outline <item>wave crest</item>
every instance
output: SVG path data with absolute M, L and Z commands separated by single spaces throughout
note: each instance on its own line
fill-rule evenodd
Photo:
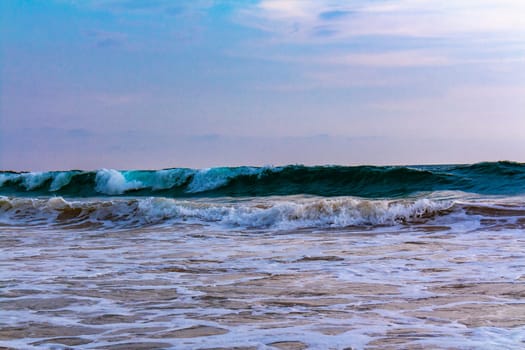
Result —
M 257 200 L 228 203 L 193 201 L 185 201 L 156 197 L 126 200 L 108 200 L 68 201 L 60 197 L 44 199 L 12 198 L 0 197 L 0 222 L 5 225 L 33 224 L 60 225 L 77 225 L 83 223 L 89 223 L 95 226 L 133 227 L 142 225 L 190 223 L 206 225 L 217 225 L 225 227 L 285 229 L 320 227 L 343 227 L 352 226 L 409 224 L 427 220 L 448 210 L 453 204 L 449 201 L 434 201 L 426 199 L 396 201 L 359 199 L 355 198 L 318 198 Z
M 420 192 L 449 191 L 460 191 L 488 195 L 517 195 L 525 193 L 525 164 L 498 162 L 459 166 L 382 167 L 362 166 L 353 167 L 335 166 L 308 166 L 293 165 L 278 167 L 221 167 L 197 170 L 185 168 L 179 168 L 159 170 L 136 170 L 122 171 L 111 169 L 102 169 L 94 172 L 84 171 L 46 172 L 24 173 L 0 172 L 0 195 L 24 196 L 47 195 L 57 195 L 68 197 L 131 196 L 152 196 L 176 198 L 205 196 L 210 197 L 233 196 L 231 197 L 290 195 L 305 194 L 323 196 L 353 196 L 371 198 L 405 197 Z

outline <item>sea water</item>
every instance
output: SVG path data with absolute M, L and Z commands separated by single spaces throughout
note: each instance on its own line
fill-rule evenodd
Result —
M 525 164 L 500 162 L 469 165 L 390 167 L 295 166 L 194 169 L 66 171 L 32 173 L 0 172 L 0 346 L 18 349 L 230 349 L 522 349 L 525 345 Z

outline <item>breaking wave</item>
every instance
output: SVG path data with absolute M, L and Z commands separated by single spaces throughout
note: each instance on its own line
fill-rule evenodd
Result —
M 19 173 L 15 172 L 0 172 L 0 195 L 33 197 L 54 195 L 69 198 L 78 197 L 129 196 L 182 198 L 189 197 L 213 197 L 230 196 L 235 197 L 292 195 L 303 194 L 323 196 L 355 196 L 369 198 L 381 198 L 404 197 L 420 192 L 447 191 L 459 191 L 490 195 L 517 195 L 525 193 L 525 164 L 509 162 L 496 162 L 470 165 L 391 167 L 359 166 L 355 167 L 335 166 L 309 166 L 293 165 L 278 167 L 222 167 L 203 169 L 178 168 L 159 170 L 132 170 L 122 171 L 111 169 L 101 169 L 97 171 L 82 171 L 78 170 L 66 171 Z
M 318 227 L 343 227 L 361 225 L 393 225 L 417 223 L 448 212 L 454 203 L 450 201 L 433 201 L 429 199 L 405 200 L 370 200 L 344 197 L 340 198 L 273 198 L 262 201 L 260 200 L 220 202 L 216 201 L 188 201 L 157 197 L 130 199 L 110 199 L 69 201 L 59 196 L 47 199 L 18 198 L 0 197 L 0 225 L 53 225 L 77 227 L 137 227 L 145 225 L 186 223 L 246 228 L 267 228 L 284 229 Z

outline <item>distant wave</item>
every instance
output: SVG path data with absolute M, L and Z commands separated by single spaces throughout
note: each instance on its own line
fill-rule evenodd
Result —
M 342 166 L 310 166 L 293 165 L 278 167 L 222 167 L 203 169 L 178 168 L 159 170 L 134 170 L 122 171 L 111 169 L 101 169 L 97 171 L 83 171 L 77 170 L 63 171 L 18 173 L 5 171 L 0 173 L 0 194 L 11 196 L 43 196 L 56 195 L 65 197 L 136 196 L 153 196 L 174 198 L 227 196 L 238 197 L 306 194 L 324 196 L 356 196 L 368 198 L 381 198 L 402 197 L 416 193 L 448 190 L 493 195 L 516 195 L 525 193 L 525 164 L 508 162 L 494 162 L 469 165 L 411 166 L 393 166 L 389 167 L 369 166 L 346 167 Z
M 311 166 L 292 165 L 280 167 L 223 167 L 197 170 L 184 168 L 157 170 L 134 170 L 120 171 L 112 169 L 103 169 L 96 171 L 61 171 L 18 173 L 12 172 L 0 172 L 0 194 L 13 196 L 56 195 L 68 197 L 117 196 L 158 196 L 175 198 L 179 197 L 218 196 L 264 196 L 306 194 L 324 196 L 355 196 L 373 198 L 401 197 L 418 192 L 425 192 L 449 190 L 486 194 L 525 194 L 525 164 L 497 161 L 496 163 L 479 163 L 474 165 L 389 167 L 359 166 L 355 167 L 333 166 Z

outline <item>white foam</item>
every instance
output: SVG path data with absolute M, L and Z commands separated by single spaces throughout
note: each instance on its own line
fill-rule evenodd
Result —
M 22 184 L 28 191 L 40 187 L 44 182 L 48 180 L 52 177 L 51 173 L 45 172 L 33 172 L 29 173 L 24 173 L 20 175 L 22 179 Z
M 434 225 L 446 226 L 465 231 L 475 230 L 487 224 L 482 223 L 484 218 L 497 219 L 497 224 L 516 224 L 524 208 L 523 203 L 494 202 L 489 205 L 475 201 L 469 202 L 454 200 L 432 200 L 428 198 L 395 200 L 373 200 L 351 197 L 326 198 L 318 197 L 281 196 L 277 197 L 242 199 L 227 198 L 180 200 L 158 197 L 130 199 L 89 199 L 77 201 L 71 201 L 58 197 L 47 199 L 16 198 L 2 197 L 1 216 L 20 223 L 29 222 L 54 222 L 65 207 L 82 209 L 82 219 L 100 223 L 106 226 L 139 226 L 145 224 L 163 224 L 192 223 L 215 227 L 221 230 L 240 228 L 249 228 L 279 230 L 302 228 L 341 228 L 351 226 L 392 226 L 430 223 Z M 143 184 L 135 181 L 126 181 L 124 175 L 116 176 L 109 171 L 110 176 L 99 183 L 105 185 L 98 190 L 116 194 L 126 190 L 139 188 Z M 493 212 L 489 210 L 478 212 L 471 207 L 505 209 Z
M 225 228 L 232 227 L 255 228 L 288 229 L 310 227 L 344 227 L 354 225 L 394 225 L 402 223 L 408 223 L 450 207 L 453 203 L 445 202 L 433 202 L 424 198 L 415 202 L 403 201 L 372 201 L 346 197 L 333 199 L 315 198 L 296 200 L 273 199 L 244 201 L 231 203 L 221 202 L 184 201 L 155 197 L 136 200 L 116 200 L 69 202 L 60 197 L 55 197 L 48 200 L 20 199 L 5 200 L 23 211 L 31 212 L 36 217 L 53 219 L 64 207 L 78 207 L 91 213 L 91 219 L 105 221 L 104 217 L 112 217 L 112 225 L 127 225 L 131 222 L 136 223 L 189 222 L 210 225 L 219 225 Z M 111 193 L 137 187 L 134 183 L 117 182 L 114 176 L 104 183 L 107 187 L 100 189 Z
M 129 190 L 134 190 L 139 189 L 144 187 L 142 183 L 136 180 L 128 181 L 126 179 L 122 173 L 116 170 L 112 169 L 102 169 L 97 172 L 95 180 L 96 184 L 95 189 L 98 192 L 110 195 L 114 195 L 121 194 Z
M 519 326 L 511 313 L 497 314 L 498 310 L 510 310 L 521 301 L 518 295 L 503 294 L 507 287 L 498 291 L 497 284 L 516 285 L 515 277 L 523 275 L 524 261 L 522 231 L 493 231 L 463 232 L 455 230 L 445 235 L 397 228 L 373 234 L 351 234 L 331 231 L 305 232 L 298 231 L 270 234 L 240 230 L 231 234 L 220 234 L 189 225 L 174 227 L 146 227 L 139 230 L 106 230 L 94 233 L 91 229 L 62 230 L 58 227 L 46 230 L 23 227 L 3 230 L 9 246 L 0 257 L 1 279 L 6 281 L 2 314 L 12 327 L 27 329 L 41 325 L 47 328 L 66 329 L 84 320 L 99 319 L 104 321 L 107 315 L 123 315 L 122 322 L 102 322 L 96 326 L 99 332 L 83 335 L 93 347 L 104 348 L 117 344 L 130 347 L 139 342 L 159 342 L 159 333 L 169 348 L 184 349 L 232 347 L 275 348 L 278 342 L 301 342 L 311 349 L 366 349 L 372 347 L 432 348 L 521 349 L 525 340 L 525 327 Z M 67 201 L 60 198 L 33 201 L 36 207 L 56 208 L 89 206 L 89 211 L 97 206 L 140 216 L 147 207 L 169 217 L 178 205 L 178 215 L 213 208 L 242 208 L 246 211 L 272 209 L 291 201 L 312 206 L 324 199 L 287 197 L 239 201 L 232 204 L 229 199 L 184 202 L 165 199 L 142 199 L 142 209 L 135 213 L 137 200 Z M 161 330 L 183 329 L 200 325 L 223 328 L 228 332 L 204 337 L 178 338 Z M 48 343 L 37 346 L 35 336 L 29 333 L 12 340 L 0 340 L 0 345 L 23 349 L 64 347 L 47 339 Z M 365 213 L 376 204 L 384 210 L 398 206 L 425 208 L 425 203 L 369 201 L 359 209 Z M 321 212 L 338 212 L 336 202 L 362 204 L 360 199 L 334 198 L 318 206 Z M 495 283 L 494 294 L 462 293 L 451 286 L 460 283 L 477 288 L 489 288 Z M 484 309 L 497 311 L 487 319 L 456 316 L 473 308 Z M 39 306 L 52 303 L 46 298 L 66 298 L 67 306 L 47 309 Z M 31 200 L 24 198 L 16 203 L 30 206 Z M 324 257 L 328 259 L 313 261 L 304 257 Z M 476 327 L 474 323 L 487 323 L 492 327 Z M 36 307 L 25 307 L 36 299 Z M 235 302 L 218 302 L 224 298 Z M 137 318 L 143 327 L 137 329 Z M 120 338 L 108 336 L 118 333 Z
M 413 222 L 452 206 L 452 202 L 435 202 L 425 199 L 413 201 L 396 201 L 366 200 L 348 197 L 328 199 L 319 197 L 296 199 L 286 198 L 256 199 L 233 202 L 229 201 L 185 201 L 156 197 L 133 200 L 111 200 L 67 201 L 60 197 L 45 199 L 3 198 L 7 205 L 4 210 L 14 217 L 20 217 L 24 220 L 43 219 L 54 221 L 60 211 L 67 207 L 81 208 L 94 221 L 115 226 L 167 223 L 181 223 L 188 222 L 207 225 L 221 226 L 225 229 L 234 227 L 249 228 L 289 229 L 311 227 L 343 227 L 355 225 L 393 225 Z M 121 180 L 117 182 L 114 176 L 105 183 L 104 191 L 113 193 L 135 187 Z M 11 208 L 17 209 L 10 212 Z
M 44 204 L 51 209 L 58 210 L 65 208 L 71 205 L 70 204 L 70 203 L 65 200 L 61 197 L 53 197 L 49 199 L 48 198 L 47 203 Z
M 348 198 L 324 199 L 316 198 L 296 201 L 284 200 L 271 200 L 224 204 L 219 203 L 187 202 L 163 198 L 152 198 L 139 201 L 139 207 L 143 216 L 150 222 L 157 222 L 170 219 L 176 221 L 190 221 L 198 223 L 213 223 L 231 227 L 265 228 L 284 229 L 307 227 L 342 227 L 354 225 L 394 225 L 400 223 L 409 222 L 451 207 L 453 202 L 435 202 L 425 199 L 421 199 L 414 202 L 404 201 L 372 201 L 346 197 Z

